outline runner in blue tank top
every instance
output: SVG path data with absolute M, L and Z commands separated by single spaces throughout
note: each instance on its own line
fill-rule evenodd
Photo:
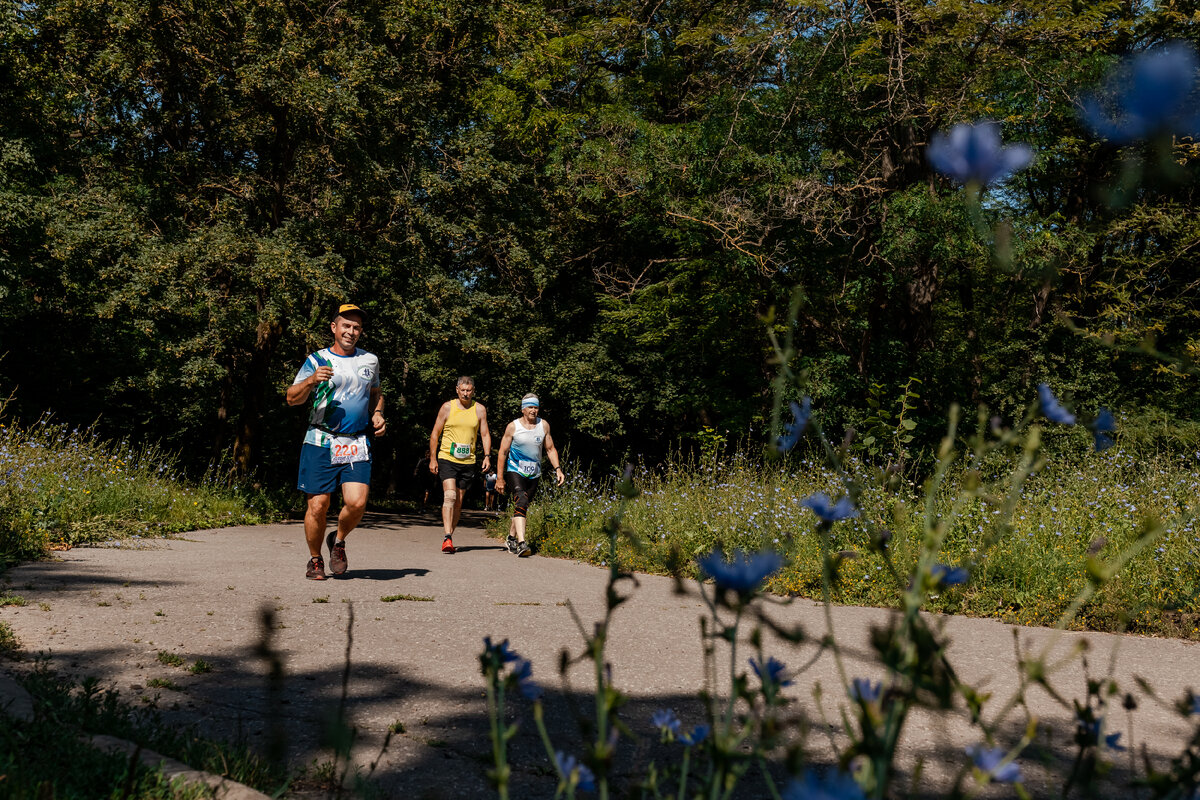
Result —
M 322 553 L 331 495 L 340 485 L 343 500 L 336 531 L 328 535 L 331 573 L 341 575 L 348 567 L 344 540 L 361 520 L 367 501 L 372 459 L 366 432 L 381 436 L 386 432 L 377 356 L 357 348 L 366 315 L 357 305 L 341 304 L 330 325 L 334 340 L 332 346 L 308 356 L 287 392 L 287 403 L 293 407 L 311 401 L 309 420 L 300 459 L 298 488 L 306 494 L 305 534 L 310 553 L 305 577 L 320 581 L 326 578 Z
M 521 417 L 510 423 L 505 430 L 498 455 L 499 468 L 495 487 L 497 492 L 503 494 L 507 485 L 511 483 L 514 509 L 506 544 L 510 551 L 521 557 L 530 555 L 530 550 L 525 540 L 528 507 L 536 495 L 540 476 L 543 451 L 556 471 L 557 485 L 562 486 L 565 476 L 550 431 L 549 423 L 539 417 L 539 398 L 533 394 L 528 394 L 521 401 Z

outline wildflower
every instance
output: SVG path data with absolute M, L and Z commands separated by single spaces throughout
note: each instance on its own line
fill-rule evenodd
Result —
M 1091 424 L 1094 440 L 1094 448 L 1096 452 L 1101 452 L 1112 446 L 1116 442 L 1109 434 L 1116 430 L 1115 418 L 1106 408 L 1100 408 L 1096 418 Z
M 659 709 L 652 714 L 651 721 L 654 726 L 664 733 L 668 732 L 673 736 L 678 736 L 681 728 L 681 723 L 673 711 L 669 709 Z
M 1046 383 L 1039 383 L 1038 390 L 1042 412 L 1050 421 L 1066 425 L 1074 425 L 1076 421 L 1075 416 L 1066 410 L 1057 400 Z
M 763 683 L 781 687 L 792 685 L 792 680 L 781 680 L 787 666 L 773 657 L 769 657 L 765 665 L 762 665 L 753 658 L 748 659 L 750 666 Z
M 484 637 L 485 649 L 485 654 L 494 655 L 498 660 L 500 664 L 503 664 L 518 660 L 520 656 L 510 649 L 508 639 L 504 640 L 497 645 L 493 645 L 490 637 Z
M 776 448 L 779 453 L 785 453 L 794 448 L 806 428 L 811 416 L 811 397 L 805 396 L 799 405 L 794 400 L 789 403 L 795 421 L 784 426 L 784 433 L 777 438 Z
M 1105 745 L 1110 749 L 1118 751 L 1126 751 L 1126 747 L 1118 743 L 1121 735 L 1120 731 L 1115 733 L 1106 735 L 1105 740 Z
M 1196 53 L 1190 46 L 1180 41 L 1135 56 L 1130 63 L 1116 70 L 1110 75 L 1105 97 L 1093 96 L 1082 104 L 1082 115 L 1085 123 L 1098 135 L 1118 143 L 1124 143 L 1162 133 L 1188 135 L 1195 132 L 1200 121 L 1194 112 L 1193 96 L 1198 66 Z
M 740 550 L 736 550 L 731 561 L 725 561 L 719 551 L 715 550 L 696 560 L 703 573 L 713 578 L 719 589 L 736 591 L 740 594 L 750 594 L 770 575 L 779 570 L 782 565 L 782 557 L 774 551 L 765 550 L 752 554 L 745 554 Z
M 865 704 L 878 702 L 882 694 L 882 683 L 878 681 L 873 683 L 867 679 L 861 678 L 856 678 L 851 681 L 851 685 L 849 691 L 849 696 L 854 700 Z
M 998 783 L 1013 783 L 1021 780 L 1021 772 L 1019 766 L 1013 762 L 1003 763 L 1005 759 L 1005 752 L 999 748 L 987 748 L 980 745 L 973 745 L 965 749 L 966 753 L 970 756 L 976 767 L 988 775 L 990 779 Z
M 959 567 L 947 567 L 946 565 L 938 564 L 931 567 L 931 577 L 940 585 L 946 586 L 963 584 L 969 579 L 969 573 L 965 568 Z
M 1004 147 L 1001 142 L 999 125 L 991 120 L 973 124 L 960 124 L 953 127 L 948 135 L 940 133 L 934 135 L 926 151 L 926 159 L 935 170 L 964 184 L 973 183 L 985 185 L 1027 166 L 1033 161 L 1033 151 L 1028 145 L 1020 144 Z
M 680 742 L 687 746 L 692 746 L 700 744 L 708 737 L 709 729 L 708 725 L 696 725 L 689 734 L 683 734 L 678 737 Z
M 556 751 L 555 758 L 557 767 L 564 780 L 569 784 L 573 782 L 581 789 L 587 791 L 595 791 L 595 776 L 588 767 L 580 762 L 573 756 L 565 754 L 561 751 Z
M 840 770 L 831 771 L 824 776 L 818 775 L 816 771 L 810 769 L 805 771 L 803 779 L 792 779 L 785 787 L 781 795 L 784 800 L 861 800 L 866 797 L 861 788 L 851 775 Z
M 542 688 L 532 680 L 532 665 L 528 660 L 520 659 L 514 668 L 512 675 L 515 678 L 518 690 L 522 696 L 529 700 L 538 700 L 542 694 Z
M 801 503 L 802 507 L 808 508 L 824 522 L 834 522 L 859 517 L 859 512 L 848 496 L 844 496 L 834 503 L 830 497 L 822 492 L 817 492 L 804 499 Z

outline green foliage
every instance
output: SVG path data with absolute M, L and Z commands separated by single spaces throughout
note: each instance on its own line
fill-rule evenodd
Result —
M 504 418 L 522 393 L 534 389 L 577 459 L 609 466 L 634 453 L 654 461 L 703 430 L 760 431 L 772 410 L 760 320 L 802 286 L 792 367 L 835 425 L 886 424 L 866 400 L 920 380 L 903 443 L 877 426 L 868 449 L 901 443 L 915 452 L 934 446 L 942 399 L 985 405 L 1011 419 L 1043 379 L 1087 402 L 1190 419 L 1197 413 L 1195 374 L 1144 354 L 1150 346 L 1196 361 L 1195 172 L 1200 148 L 1184 140 L 1160 152 L 1107 146 L 1082 135 L 1076 105 L 1120 53 L 1191 32 L 1188 14 L 1155 4 L 900 2 L 887 12 L 855 6 L 680 2 L 664 6 L 586 3 L 555 7 L 516 0 L 486 7 L 460 2 L 337 5 L 326 13 L 278 2 L 233 2 L 217 10 L 189 0 L 121 5 L 75 0 L 12 6 L 0 30 L 0 251 L 4 385 L 20 418 L 35 421 L 45 410 L 114 439 L 163 443 L 196 475 L 211 466 L 278 487 L 290 482 L 300 421 L 279 397 L 306 352 L 326 343 L 330 306 L 351 297 L 372 312 L 362 345 L 380 354 L 391 432 L 375 451 L 383 485 L 398 485 L 458 373 L 476 375 L 481 399 Z M 936 131 L 979 117 L 1000 120 L 1006 135 L 1035 146 L 1037 163 L 976 205 L 927 170 L 922 150 Z

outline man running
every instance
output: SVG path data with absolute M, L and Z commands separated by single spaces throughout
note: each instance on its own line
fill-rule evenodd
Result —
M 429 441 L 429 471 L 441 479 L 443 490 L 442 516 L 444 528 L 444 537 L 441 549 L 444 554 L 456 553 L 452 538 L 458 524 L 466 491 L 472 484 L 476 468 L 476 440 L 481 437 L 483 449 L 482 471 L 486 472 L 490 464 L 491 439 L 484 406 L 473 400 L 475 386 L 472 377 L 462 375 L 456 383 L 456 398 L 443 404 L 438 413 Z
M 304 526 L 310 556 L 305 577 L 318 581 L 326 579 L 322 549 L 332 493 L 340 486 L 343 502 L 335 530 L 327 538 L 331 574 L 342 575 L 348 567 L 344 538 L 359 524 L 366 506 L 371 470 L 371 454 L 366 432 L 371 429 L 377 437 L 386 433 L 377 356 L 357 348 L 366 314 L 354 304 L 342 304 L 330 324 L 334 344 L 308 356 L 287 392 L 287 403 L 295 407 L 313 398 L 299 464 L 298 489 L 308 494 Z
M 527 557 L 531 552 L 525 540 L 528 507 L 536 495 L 540 476 L 543 450 L 555 469 L 557 486 L 561 486 L 566 480 L 555 445 L 551 436 L 549 423 L 539 417 L 540 401 L 536 395 L 528 394 L 521 400 L 521 417 L 508 424 L 504 432 L 498 455 L 499 470 L 497 476 L 496 491 L 503 494 L 507 484 L 511 482 L 513 499 L 513 514 L 506 542 L 507 549 L 519 557 Z

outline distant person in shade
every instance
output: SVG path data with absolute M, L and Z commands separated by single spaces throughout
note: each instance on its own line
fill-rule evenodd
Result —
M 561 486 L 566 478 L 550 430 L 549 423 L 539 416 L 540 400 L 535 394 L 528 394 L 521 400 L 521 416 L 507 425 L 503 436 L 498 456 L 499 470 L 495 489 L 502 494 L 511 486 L 513 511 L 506 543 L 508 550 L 520 557 L 527 557 L 531 552 L 526 541 L 527 511 L 537 492 L 540 478 L 543 453 L 549 460 L 555 471 L 557 485 Z
M 482 471 L 487 473 L 490 463 L 491 438 L 484 406 L 473 399 L 475 388 L 473 377 L 461 376 L 456 383 L 456 398 L 441 405 L 429 441 L 429 471 L 438 476 L 442 484 L 443 494 L 442 514 L 444 530 L 444 537 L 441 547 L 443 553 L 452 554 L 456 552 L 452 537 L 460 520 L 463 501 L 467 490 L 471 487 L 476 474 L 477 440 L 482 439 Z

